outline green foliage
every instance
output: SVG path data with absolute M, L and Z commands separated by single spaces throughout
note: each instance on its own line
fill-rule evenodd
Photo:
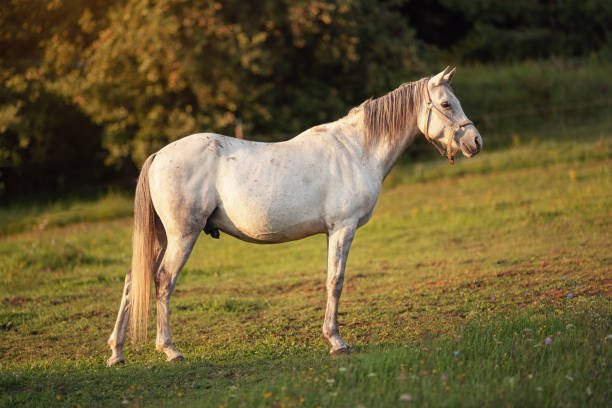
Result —
M 5 190 L 14 196 L 39 190 L 63 189 L 66 185 L 83 184 L 101 179 L 107 172 L 103 166 L 104 151 L 101 146 L 101 129 L 71 101 L 55 91 L 44 59 L 61 38 L 71 38 L 73 48 L 92 40 L 79 34 L 79 20 L 85 13 L 99 19 L 114 2 L 110 1 L 96 1 L 80 2 L 56 0 L 11 0 L 0 4 L 0 195 Z
M 16 1 L 3 5 L 3 24 L 0 30 L 0 66 L 4 67 L 0 81 L 0 171 L 9 184 L 6 188 L 11 193 L 20 193 L 29 183 L 20 184 L 16 180 L 36 181 L 41 170 L 52 169 L 42 178 L 54 187 L 85 173 L 94 182 L 106 176 L 101 162 L 129 173 L 152 152 L 173 140 L 198 131 L 213 131 L 231 134 L 238 119 L 242 121 L 247 134 L 270 140 L 283 139 L 317 123 L 328 121 L 343 115 L 349 107 L 371 96 L 389 90 L 401 74 L 421 68 L 412 31 L 400 14 L 371 0 L 347 1 L 290 2 L 279 0 L 256 4 L 202 0 L 188 3 L 181 0 L 110 2 L 63 2 L 58 0 Z
M 8 86 L 0 88 L 0 112 L 0 180 L 4 177 L 8 186 L 0 181 L 0 195 L 5 187 L 11 195 L 26 194 L 42 190 L 50 190 L 61 191 L 69 185 L 81 185 L 100 180 L 108 171 L 103 167 L 105 154 L 101 145 L 101 132 L 84 113 L 74 107 L 64 98 L 45 89 L 43 81 L 30 69 L 25 75 L 17 74 L 0 73 L 0 80 Z
M 167 143 L 194 132 L 210 131 L 232 135 L 237 121 L 242 122 L 247 139 L 274 141 L 288 138 L 316 124 L 334 120 L 365 99 L 382 94 L 404 82 L 429 74 L 450 62 L 461 66 L 455 87 L 471 118 L 486 131 L 507 124 L 525 127 L 542 118 L 589 117 L 592 109 L 581 109 L 585 101 L 610 100 L 610 19 L 612 8 L 609 2 L 566 0 L 553 2 L 469 0 L 408 0 L 381 2 L 370 0 L 269 0 L 253 3 L 237 1 L 131 0 L 126 1 L 12 0 L 0 4 L 0 192 L 11 198 L 40 190 L 64 192 L 72 185 L 99 184 L 119 176 L 133 177 L 144 158 Z M 481 66 L 482 62 L 513 62 L 502 66 Z
M 450 55 L 464 61 L 518 61 L 528 59 L 544 59 L 552 57 L 568 57 L 587 56 L 594 53 L 604 53 L 610 58 L 612 34 L 610 23 L 612 16 L 612 3 L 606 1 L 590 0 L 571 0 L 549 1 L 516 0 L 507 2 L 492 0 L 438 0 L 442 9 L 454 12 L 454 18 L 466 25 L 465 33 L 446 48 Z
M 389 77 L 416 64 L 416 47 L 405 45 L 413 43 L 412 33 L 400 16 L 370 1 L 350 2 L 296 2 L 270 1 L 263 7 L 243 3 L 200 1 L 188 4 L 178 0 L 154 2 L 135 0 L 108 12 L 108 25 L 99 31 L 98 39 L 83 49 L 75 48 L 70 38 L 55 42 L 48 50 L 46 64 L 56 79 L 53 83 L 54 90 L 76 102 L 104 131 L 103 145 L 109 151 L 108 162 L 118 164 L 130 159 L 140 163 L 151 152 L 176 139 L 200 130 L 207 130 L 231 133 L 237 119 L 243 119 L 247 133 L 296 133 L 308 123 L 313 124 L 338 117 L 346 111 L 347 105 L 364 99 L 373 92 L 381 92 L 389 88 Z

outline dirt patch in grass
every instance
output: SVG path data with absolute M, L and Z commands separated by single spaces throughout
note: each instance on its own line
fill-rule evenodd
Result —
M 3 303 L 8 305 L 15 306 L 20 306 L 24 304 L 32 301 L 32 299 L 27 297 L 19 296 L 15 296 L 17 297 L 6 298 L 2 299 Z
M 583 287 L 581 291 L 584 295 L 595 296 L 599 296 L 612 297 L 612 279 L 608 278 L 603 278 L 603 279 L 591 282 L 589 282 Z M 612 274 L 612 270 L 610 273 Z

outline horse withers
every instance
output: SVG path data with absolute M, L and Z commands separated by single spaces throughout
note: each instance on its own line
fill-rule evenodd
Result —
M 149 157 L 142 167 L 136 190 L 135 201 L 132 266 L 126 277 L 117 321 L 108 342 L 112 352 L 108 366 L 124 362 L 122 348 L 130 321 L 131 335 L 136 342 L 146 339 L 152 280 L 156 288 L 157 322 L 156 348 L 167 355 L 168 361 L 184 359 L 171 342 L 169 319 L 169 301 L 179 273 L 202 230 L 216 238 L 220 231 L 245 241 L 266 244 L 290 241 L 321 233 L 327 236 L 327 303 L 322 332 L 331 345 L 330 354 L 347 353 L 350 347 L 341 337 L 338 329 L 337 314 L 349 249 L 357 229 L 371 218 L 383 181 L 406 148 L 420 132 L 452 163 L 459 150 L 470 158 L 482 149 L 482 138 L 472 122 L 468 120 L 450 86 L 455 70 L 447 68 L 435 76 L 404 84 L 384 96 L 366 101 L 336 121 L 311 128 L 288 141 L 276 143 L 259 143 L 208 133 L 194 134 L 171 143 Z

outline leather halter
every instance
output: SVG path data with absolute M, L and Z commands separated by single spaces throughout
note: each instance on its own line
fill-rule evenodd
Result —
M 445 113 L 437 106 L 433 102 L 431 98 L 428 85 L 430 79 L 426 79 L 425 86 L 426 92 L 424 96 L 426 104 L 426 118 L 427 116 L 425 127 L 423 132 L 427 140 L 439 151 L 441 155 L 448 157 L 450 164 L 454 164 L 454 157 L 459 149 L 457 145 L 457 149 L 452 153 L 452 144 L 455 135 L 458 130 L 470 125 L 473 125 L 473 122 L 469 120 L 456 121 Z M 446 151 L 436 143 L 436 141 L 429 136 L 428 131 L 432 109 L 435 109 L 439 115 L 451 124 L 444 127 L 444 132 L 450 129 L 449 135 L 447 140 Z

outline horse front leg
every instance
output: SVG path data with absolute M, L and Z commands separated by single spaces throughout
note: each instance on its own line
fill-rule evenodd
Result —
M 328 340 L 331 345 L 330 354 L 335 355 L 349 352 L 350 346 L 340 337 L 337 320 L 338 306 L 339 299 L 341 295 L 343 285 L 345 268 L 351 243 L 355 235 L 356 227 L 351 225 L 335 229 L 328 234 L 328 256 L 326 285 L 327 293 L 327 301 L 325 317 L 322 331 L 324 338 Z
M 107 342 L 111 349 L 112 355 L 107 361 L 107 365 L 111 366 L 124 363 L 124 358 L 122 350 L 122 347 L 125 341 L 127 329 L 129 321 L 130 304 L 131 274 L 131 269 L 126 275 L 122 297 L 116 323 L 112 332 Z

